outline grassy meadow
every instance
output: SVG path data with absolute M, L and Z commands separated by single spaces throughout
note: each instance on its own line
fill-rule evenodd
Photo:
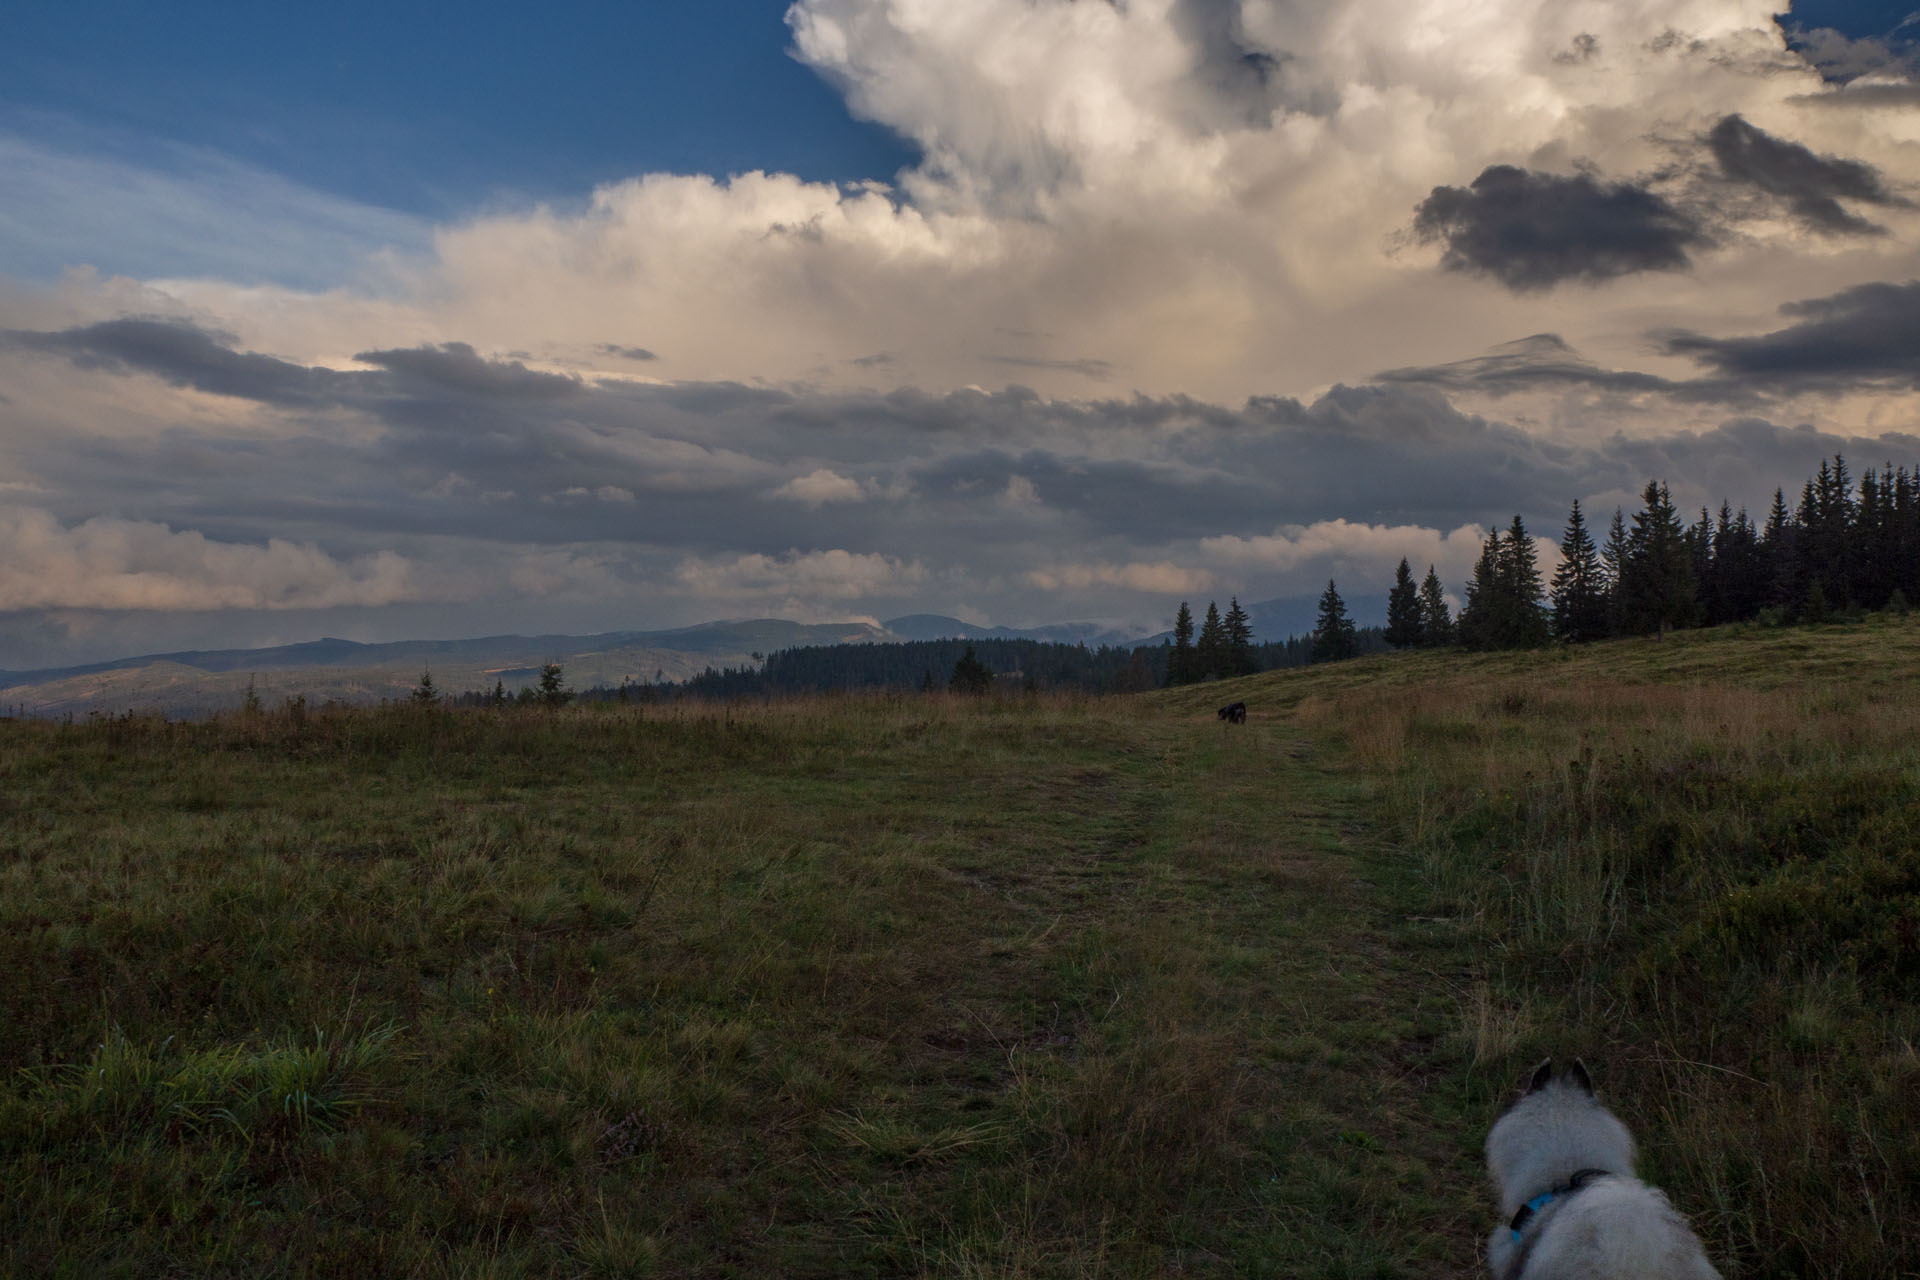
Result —
M 1493 1216 L 1477 1148 L 1510 1087 L 1542 1055 L 1582 1055 L 1728 1276 L 1920 1275 L 1920 748 L 1920 624 L 1888 618 L 1832 629 L 1715 631 L 1558 654 L 1394 656 L 1123 699 L 871 697 L 709 707 L 272 712 L 203 724 L 0 722 L 0 1273 L 46 1275 L 1411 1276 L 1467 1274 Z M 1221 726 L 1211 708 L 1245 697 L 1252 722 Z

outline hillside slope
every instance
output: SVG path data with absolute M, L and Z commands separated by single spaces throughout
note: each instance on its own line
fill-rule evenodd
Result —
M 214 723 L 0 721 L 0 1026 L 0 1272 L 595 1275 L 1462 1276 L 1494 1219 L 1477 1148 L 1514 1083 L 1542 1056 L 1582 1056 L 1641 1142 L 1644 1170 L 1692 1218 L 1727 1276 L 1920 1275 L 1920 862 L 1920 624 L 1889 618 L 1822 630 L 1722 631 L 1527 655 L 1398 655 L 1121 699 L 875 695 L 747 704 L 453 712 L 409 707 L 223 717 Z M 1212 708 L 1237 696 L 1253 711 L 1245 727 L 1217 722 Z
M 1427 929 L 1475 957 L 1458 993 L 1470 1086 L 1493 1099 L 1529 1060 L 1584 1055 L 1641 1138 L 1644 1168 L 1693 1217 L 1730 1274 L 1777 1276 L 1920 1275 L 1920 923 L 1920 620 L 1876 615 L 1854 624 L 1788 629 L 1738 627 L 1528 654 L 1403 654 L 1152 696 L 1171 712 L 1196 716 L 1232 697 L 1345 750 L 1341 773 L 1366 782 L 1373 801 L 1360 819 L 1420 867 L 1428 888 Z

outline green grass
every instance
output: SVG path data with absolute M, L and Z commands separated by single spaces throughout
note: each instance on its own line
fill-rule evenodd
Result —
M 1539 1056 L 1583 1054 L 1642 1142 L 1648 1171 L 1696 1222 L 1728 1275 L 1918 1275 L 1913 824 L 1919 821 L 1920 629 L 1889 621 L 1821 631 L 1732 631 L 1564 654 L 1396 656 L 1129 699 L 878 697 L 715 708 L 275 714 L 203 724 L 0 722 L 0 1272 L 49 1275 L 1436 1276 L 1468 1273 L 1492 1214 L 1477 1149 L 1508 1088 Z M 1253 707 L 1244 729 L 1211 718 L 1232 696 Z
M 960 701 L 939 697 L 550 715 L 355 712 L 170 726 L 148 721 L 0 725 L 5 855 L 0 856 L 0 1164 L 13 1194 L 0 1207 L 0 1270 L 62 1274 L 937 1275 L 1451 1275 L 1472 1256 L 1471 1132 L 1436 1118 L 1422 1087 L 1445 1015 L 1414 963 L 1383 942 L 1376 898 L 1342 832 L 1342 786 L 1292 728 L 1276 721 L 1231 734 L 1141 700 Z

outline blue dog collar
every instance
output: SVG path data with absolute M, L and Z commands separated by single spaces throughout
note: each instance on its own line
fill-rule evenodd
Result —
M 1608 1176 L 1608 1171 L 1596 1169 L 1584 1169 L 1575 1173 L 1566 1184 L 1552 1188 L 1528 1200 L 1516 1213 L 1509 1224 L 1513 1240 L 1517 1244 L 1521 1241 L 1523 1230 L 1527 1223 L 1549 1204 L 1560 1197 L 1572 1195 L 1586 1188 L 1594 1179 Z

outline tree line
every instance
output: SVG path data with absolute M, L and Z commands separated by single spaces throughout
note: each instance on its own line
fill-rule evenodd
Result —
M 1247 631 L 1238 645 L 1205 645 L 1208 662 L 1233 663 L 1232 667 L 1202 668 L 1196 656 L 1204 650 L 1190 638 L 1183 659 L 1175 639 L 1132 646 L 1075 644 L 1024 639 L 984 638 L 796 647 L 770 653 L 759 666 L 712 668 L 680 682 L 629 683 L 585 689 L 577 695 L 581 701 L 647 703 L 687 698 L 714 700 L 857 691 L 984 692 L 989 690 L 1106 693 L 1138 692 L 1166 686 L 1174 669 L 1187 671 L 1191 680 L 1301 666 L 1314 661 L 1312 636 L 1254 643 Z M 1388 647 L 1379 628 L 1365 627 L 1354 631 L 1354 643 L 1363 652 L 1385 652 Z M 1229 613 L 1243 613 L 1235 601 Z
M 450 700 L 460 705 L 561 705 L 576 696 L 585 701 L 652 701 L 683 697 L 715 699 L 878 689 L 979 692 L 995 688 L 1129 693 L 1414 647 L 1515 648 L 1664 632 L 1671 629 L 1749 620 L 1817 622 L 1850 610 L 1906 609 L 1920 593 L 1920 472 L 1886 465 L 1854 480 L 1843 456 L 1837 455 L 1806 481 L 1795 504 L 1778 488 L 1763 522 L 1725 502 L 1690 523 L 1681 518 L 1665 482 L 1649 481 L 1631 518 L 1616 508 L 1604 540 L 1596 543 L 1579 501 L 1572 503 L 1551 581 L 1543 580 L 1533 539 L 1518 514 L 1506 529 L 1491 528 L 1454 617 L 1434 565 L 1418 584 L 1403 557 L 1388 595 L 1386 627 L 1355 627 L 1333 580 L 1322 595 L 1314 632 L 1282 641 L 1255 642 L 1248 613 L 1233 596 L 1224 615 L 1211 600 L 1197 629 L 1189 602 L 1181 601 L 1170 638 L 1158 645 L 1096 646 L 1018 639 L 951 640 L 797 647 L 772 653 L 758 666 L 707 670 L 685 681 L 565 690 L 558 665 L 543 667 L 539 689 L 462 694 Z M 414 700 L 437 700 L 430 675 L 424 674 Z
M 1795 504 L 1778 488 L 1763 522 L 1723 501 L 1716 514 L 1703 508 L 1693 522 L 1682 519 L 1665 482 L 1649 481 L 1631 518 L 1616 508 L 1603 541 L 1596 542 L 1578 500 L 1572 504 L 1560 544 L 1560 562 L 1550 581 L 1543 581 L 1532 540 L 1518 514 L 1506 531 L 1491 529 L 1466 588 L 1460 617 L 1451 619 L 1431 566 L 1425 584 L 1416 588 L 1404 558 L 1389 594 L 1386 639 L 1394 648 L 1455 644 L 1474 649 L 1526 648 L 1558 640 L 1572 643 L 1742 621 L 1817 622 L 1851 610 L 1905 609 L 1920 590 L 1920 472 L 1886 466 L 1853 479 L 1844 457 L 1837 455 L 1804 483 Z

